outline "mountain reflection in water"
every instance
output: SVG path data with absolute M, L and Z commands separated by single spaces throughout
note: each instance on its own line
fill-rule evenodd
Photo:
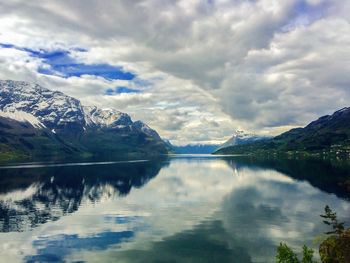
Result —
M 275 247 L 282 241 L 299 248 L 304 244 L 315 246 L 312 239 L 326 230 L 319 217 L 326 203 L 336 210 L 342 221 L 350 222 L 350 209 L 348 185 L 350 169 L 347 163 L 291 160 L 258 160 L 240 157 L 182 156 L 165 160 L 137 163 L 124 163 L 104 165 L 57 167 L 41 167 L 29 169 L 0 169 L 0 226 L 1 258 L 13 262 L 21 261 L 36 262 L 84 261 L 89 262 L 244 262 L 274 262 Z
M 106 169 L 98 165 L 94 166 L 71 166 L 45 167 L 29 169 L 1 169 L 0 183 L 0 232 L 23 231 L 44 223 L 50 220 L 57 220 L 62 216 L 76 211 L 79 207 L 83 199 L 93 202 L 97 202 L 103 198 L 107 198 L 115 195 L 124 196 L 128 194 L 133 187 L 140 187 L 158 174 L 164 162 L 149 162 L 135 163 L 121 163 L 109 165 Z

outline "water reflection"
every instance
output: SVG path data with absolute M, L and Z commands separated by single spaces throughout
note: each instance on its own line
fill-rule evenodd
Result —
M 145 250 L 139 249 L 135 249 L 123 251 L 113 256 L 122 262 L 138 262 L 142 263 L 163 262 L 195 262 L 212 263 L 233 262 L 248 263 L 253 261 L 246 248 L 241 244 L 239 240 L 232 242 L 234 240 L 228 234 L 221 221 L 215 219 L 214 221 L 204 222 L 194 227 L 194 229 L 181 232 L 169 237 L 164 238 L 163 240 L 152 244 L 150 249 Z
M 53 221 L 57 220 L 62 216 L 76 211 L 79 207 L 84 199 L 93 202 L 97 202 L 104 198 L 108 198 L 115 195 L 124 196 L 128 194 L 133 187 L 139 188 L 157 175 L 159 171 L 166 163 L 162 162 L 133 162 L 131 163 L 125 163 L 111 164 L 105 167 L 97 165 L 93 166 L 57 166 L 49 165 L 45 167 L 35 165 L 33 169 L 22 169 L 23 166 L 17 169 L 1 169 L 0 186 L 0 232 L 20 231 L 24 231 L 49 221 Z
M 95 236 L 84 237 L 80 237 L 77 235 L 59 235 L 52 238 L 43 237 L 33 242 L 33 246 L 38 248 L 36 255 L 28 255 L 23 259 L 27 262 L 62 262 L 66 256 L 70 254 L 72 251 L 84 249 L 85 250 L 93 250 L 98 251 L 107 249 L 110 245 L 114 244 L 115 245 L 121 243 L 126 242 L 135 235 L 132 231 L 121 231 L 119 232 L 106 232 L 100 233 Z
M 350 222 L 349 194 L 343 186 L 349 178 L 349 170 L 337 164 L 270 160 L 259 160 L 236 158 L 202 158 L 174 158 L 164 161 L 156 162 L 83 167 L 61 167 L 1 170 L 0 189 L 2 232 L 8 232 L 0 234 L 0 255 L 3 260 L 35 262 L 41 261 L 98 262 L 273 262 L 276 245 L 283 240 L 293 247 L 301 247 L 304 243 L 313 246 L 312 239 L 325 230 L 319 216 L 326 203 L 338 212 L 340 219 Z M 327 178 L 326 173 L 334 175 L 331 179 Z
M 303 159 L 299 160 L 295 159 L 291 159 L 263 158 L 236 157 L 232 159 L 226 161 L 233 169 L 237 169 L 237 167 L 247 166 L 254 170 L 254 168 L 261 169 L 271 169 L 287 175 L 295 179 L 308 181 L 312 185 L 328 193 L 333 193 L 338 196 L 350 200 L 350 162 L 347 160 L 336 159 L 330 160 L 308 159 Z

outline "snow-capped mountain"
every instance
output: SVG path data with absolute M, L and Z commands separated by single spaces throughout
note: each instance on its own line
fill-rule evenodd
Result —
M 52 155 L 59 158 L 66 155 L 85 156 L 102 156 L 107 158 L 127 154 L 133 154 L 151 155 L 168 152 L 166 146 L 157 132 L 141 121 L 133 122 L 128 114 L 112 109 L 102 109 L 92 106 L 82 106 L 80 101 L 61 92 L 49 90 L 38 85 L 20 81 L 0 80 L 0 159 L 10 160 L 23 158 L 32 159 L 37 159 Z
M 255 134 L 247 133 L 241 130 L 236 130 L 233 134 L 233 136 L 218 148 L 220 149 L 225 148 L 230 146 L 247 144 L 250 143 L 261 140 L 269 139 L 271 137 L 264 136 L 260 136 Z
M 74 130 L 79 131 L 91 128 L 118 128 L 125 129 L 125 128 L 137 130 L 157 139 L 161 139 L 158 133 L 141 121 L 133 122 L 128 114 L 110 108 L 106 109 L 101 109 L 94 106 L 82 106 L 80 101 L 61 92 L 49 90 L 38 85 L 20 81 L 4 80 L 0 80 L 0 116 L 14 119 L 18 121 L 31 123 L 38 128 L 42 128 L 46 127 L 55 133 L 61 130 Z
M 221 148 L 216 154 L 237 154 L 260 155 L 265 155 L 276 154 L 280 155 L 288 154 L 288 156 L 322 156 L 322 158 L 328 158 L 333 157 L 345 159 L 349 157 L 350 135 L 350 106 L 336 111 L 330 115 L 323 116 L 305 126 L 305 127 L 294 128 L 279 135 L 272 138 L 247 145 Z
M 76 99 L 66 95 L 61 92 L 49 90 L 38 85 L 21 81 L 1 80 L 0 83 L 0 111 L 14 113 L 17 111 L 25 112 L 32 115 L 38 119 L 42 124 L 51 129 L 74 128 L 82 129 L 85 125 L 85 120 L 84 115 L 80 101 Z
M 135 128 L 137 130 L 141 131 L 146 134 L 152 137 L 157 139 L 161 139 L 161 138 L 157 132 L 153 129 L 151 128 L 146 124 L 141 121 L 135 121 L 133 124 L 133 128 Z
M 16 120 L 20 122 L 23 122 L 28 123 L 35 128 L 45 128 L 45 125 L 44 125 L 34 116 L 33 115 L 26 112 L 16 110 L 14 111 L 4 111 L 6 112 L 0 111 L 0 117 Z
M 90 127 L 113 127 L 128 126 L 133 125 L 133 123 L 129 115 L 125 113 L 123 113 L 114 109 L 100 109 L 94 106 L 92 107 L 83 107 L 86 125 Z

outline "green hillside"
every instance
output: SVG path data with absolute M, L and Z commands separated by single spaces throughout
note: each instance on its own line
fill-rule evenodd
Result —
M 240 145 L 224 148 L 217 151 L 213 154 L 277 154 L 281 153 L 292 154 L 330 155 L 336 155 L 349 156 L 350 152 L 350 108 L 344 108 L 331 115 L 324 116 L 306 126 L 307 127 L 293 129 L 271 139 L 257 142 L 245 145 Z
M 133 157 L 165 154 L 167 151 L 164 142 L 139 131 L 121 131 L 118 129 L 93 129 L 81 132 L 67 131 L 59 131 L 53 133 L 47 129 L 37 129 L 28 123 L 19 122 L 11 119 L 0 117 L 0 162 L 17 161 L 23 161 L 36 160 L 34 161 L 90 158 L 97 158 L 112 159 L 124 157 Z

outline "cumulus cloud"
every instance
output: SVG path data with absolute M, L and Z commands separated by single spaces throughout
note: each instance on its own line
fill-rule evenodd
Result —
M 224 140 L 237 128 L 263 133 L 275 134 L 294 126 L 304 125 L 315 118 L 346 106 L 350 98 L 349 86 L 350 78 L 347 70 L 350 66 L 350 20 L 348 16 L 350 5 L 344 1 L 318 0 L 293 0 L 229 1 L 225 0 L 197 1 L 180 0 L 172 1 L 149 0 L 104 2 L 100 1 L 66 1 L 32 2 L 17 0 L 0 4 L 0 42 L 33 49 L 56 50 L 71 50 L 70 54 L 77 63 L 92 64 L 106 64 L 119 67 L 136 75 L 134 80 L 107 79 L 101 76 L 85 75 L 65 78 L 37 73 L 39 68 L 47 66 L 43 60 L 30 56 L 24 51 L 9 49 L 0 49 L 0 77 L 33 81 L 78 97 L 85 103 L 118 108 L 131 114 L 132 118 L 144 120 L 159 131 L 162 136 L 181 144 L 189 142 L 215 142 Z M 143 92 L 106 96 L 106 89 L 114 89 L 119 86 L 140 90 Z M 87 52 L 79 52 L 81 47 Z

